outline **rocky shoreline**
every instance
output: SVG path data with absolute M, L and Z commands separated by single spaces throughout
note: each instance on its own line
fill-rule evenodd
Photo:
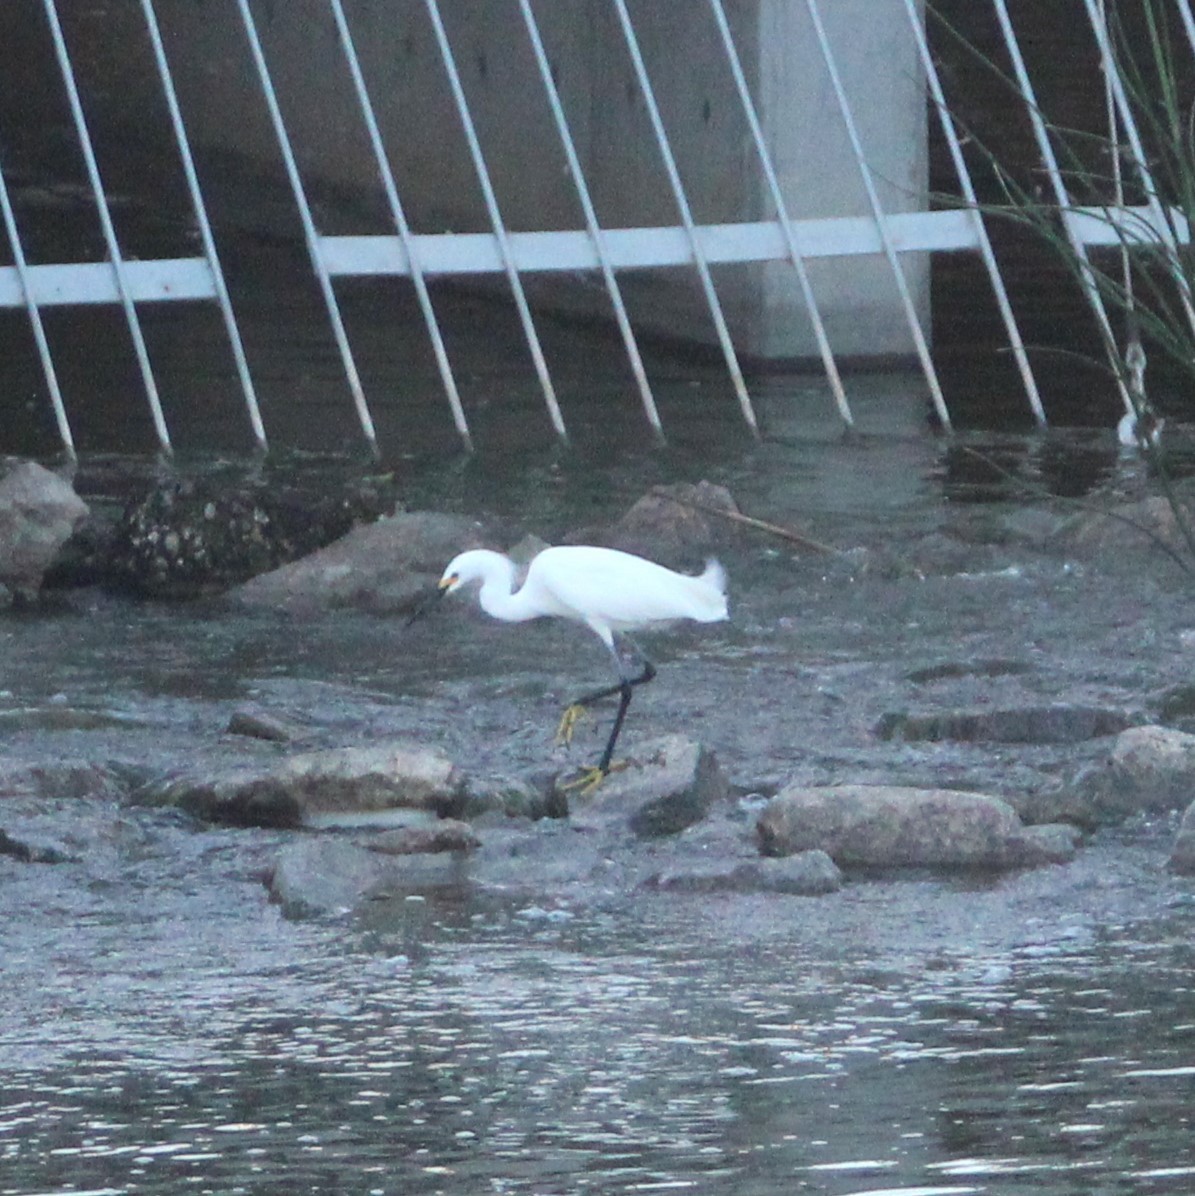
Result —
M 499 778 L 470 772 L 432 744 L 388 737 L 365 746 L 311 748 L 298 728 L 270 709 L 243 708 L 228 723 L 228 742 L 257 744 L 252 754 L 230 749 L 227 762 L 150 778 L 114 769 L 107 760 L 8 761 L 0 777 L 0 796 L 116 798 L 124 807 L 172 808 L 204 824 L 281 829 L 292 835 L 262 879 L 291 915 L 338 913 L 382 896 L 460 885 L 495 891 L 574 893 L 656 891 L 824 895 L 848 881 L 907 870 L 991 872 L 1066 864 L 1093 830 L 1136 818 L 1182 813 L 1168 864 L 1175 873 L 1195 874 L 1195 736 L 1183 728 L 1189 702 L 1172 688 L 1143 711 L 1077 701 L 888 713 L 870 729 L 876 743 L 969 742 L 1107 745 L 1093 766 L 1087 758 L 1051 784 L 1028 793 L 996 794 L 946 786 L 737 778 L 733 784 L 702 737 L 681 733 L 635 744 L 623 766 L 588 796 L 571 789 L 567 772 Z M 278 495 L 266 487 L 167 482 L 129 504 L 119 520 L 100 528 L 65 480 L 31 463 L 18 463 L 0 481 L 0 582 L 27 608 L 46 585 L 101 584 L 161 601 L 219 593 L 231 607 L 276 613 L 280 618 L 321 617 L 343 609 L 395 616 L 412 611 L 454 553 L 472 546 L 506 547 L 526 530 L 447 513 L 397 511 L 392 486 L 373 480 L 315 496 Z M 749 525 L 726 490 L 703 483 L 652 490 L 611 526 L 577 530 L 571 541 L 610 544 L 683 567 L 730 549 Z M 1091 553 L 1116 550 L 1124 520 L 1093 518 L 1033 524 L 1032 538 L 1066 536 L 1069 547 Z M 838 566 L 880 572 L 937 568 L 958 549 L 926 536 L 917 558 L 888 556 L 877 550 L 835 554 Z M 68 863 L 77 856 L 67 847 L 0 831 L 0 853 L 28 865 Z M 1166 508 L 1146 502 L 1132 513 L 1166 536 Z M 514 554 L 528 561 L 542 542 L 526 537 Z M 994 675 L 1016 662 L 987 661 Z M 803 552 L 828 551 L 806 540 Z

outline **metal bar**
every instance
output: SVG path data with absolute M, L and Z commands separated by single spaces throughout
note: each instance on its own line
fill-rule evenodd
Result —
M 112 272 L 150 407 L 153 422 L 160 446 L 166 454 L 172 453 L 171 443 L 138 314 L 126 283 L 124 263 L 73 71 L 54 0 L 42 0 L 81 150 L 84 160 Z
M 1195 308 L 1192 304 L 1190 283 L 1177 259 L 1177 243 L 1165 219 L 1164 210 L 1155 181 L 1147 163 L 1147 158 L 1137 125 L 1108 37 L 1106 21 L 1102 20 L 1093 0 L 1084 0 L 1092 28 L 1099 50 L 1106 83 L 1111 91 L 1121 123 L 1128 140 L 1134 166 L 1146 195 L 1147 205 L 1157 213 L 1157 226 L 1168 254 L 1169 272 L 1177 287 L 1189 327 L 1195 333 Z
M 22 302 L 27 310 L 33 336 L 49 392 L 59 434 L 68 457 L 74 461 L 77 455 L 61 391 L 40 312 L 30 284 L 29 269 L 2 168 L 0 170 L 0 211 L 11 248 Z
M 254 437 L 260 451 L 267 450 L 266 436 L 254 387 L 226 283 L 176 93 L 152 0 L 141 0 L 142 9 L 176 140 L 207 263 L 210 269 L 214 291 L 228 337 Z
M 871 210 L 883 243 L 884 253 L 890 265 L 918 357 L 940 421 L 945 429 L 951 429 L 951 421 L 925 336 L 918 317 L 904 271 L 887 230 L 887 222 L 838 68 L 819 10 L 817 0 L 806 0 L 806 6 L 813 24 L 821 55 L 828 71 L 832 87 L 857 163 Z
M 599 261 L 602 275 L 647 418 L 658 440 L 663 441 L 664 433 L 639 349 L 610 259 L 605 240 L 577 153 L 571 132 L 529 0 L 518 0 L 543 84 L 584 216 L 588 232 Z
M 694 240 L 708 264 L 788 260 L 786 233 L 778 221 L 694 226 L 691 232 L 680 225 L 603 229 L 604 246 L 613 269 L 692 266 Z M 601 262 L 589 233 L 580 229 L 543 232 L 507 232 L 506 246 L 519 273 L 599 270 Z M 500 244 L 492 233 L 413 234 L 422 269 L 426 276 L 502 272 L 507 268 Z M 887 224 L 888 236 L 898 252 L 977 250 L 979 245 L 970 214 L 962 210 L 891 214 Z M 402 238 L 391 235 L 322 236 L 319 249 L 332 275 L 380 275 L 409 273 L 409 264 Z M 806 259 L 879 255 L 884 247 L 871 217 L 842 217 L 792 222 Z M 1090 210 L 1080 227 L 1093 243 L 1118 243 L 1100 209 L 1074 209 L 1075 220 Z M 4 298 L 3 271 L 0 267 L 0 306 Z
M 473 444 L 460 395 L 431 299 L 417 249 L 400 198 L 349 26 L 340 0 L 329 0 L 341 42 L 348 64 L 381 181 L 394 222 L 406 253 L 410 275 L 421 311 L 431 342 L 438 370 L 449 402 L 454 424 L 467 450 L 472 452 Z
M 426 0 L 426 7 L 431 21 L 490 221 L 501 255 L 516 307 L 553 427 L 561 439 L 567 442 L 568 436 L 539 338 L 518 271 L 510 251 L 508 236 L 466 98 L 451 46 L 441 16 L 437 0 Z
M 638 41 L 624 0 L 612 0 L 614 4 L 658 146 L 681 218 L 689 240 L 693 264 L 696 268 L 716 332 L 744 418 L 754 434 L 759 436 L 758 424 L 709 267 L 695 234 L 695 222 L 659 110 Z
M 320 252 L 320 239 L 274 88 L 248 0 L 236 0 L 279 148 L 301 221 L 309 256 L 320 287 L 360 424 L 374 454 L 378 455 L 376 432 L 332 284 Z
M 789 257 L 794 268 L 809 316 L 820 356 L 841 418 L 849 428 L 855 423 L 805 264 L 805 259 L 797 240 L 779 182 L 747 83 L 721 0 L 710 0 L 711 5 L 744 112 L 748 122 L 772 201 L 784 233 Z
M 1036 143 L 1054 193 L 1056 206 L 1063 215 L 1063 228 L 1080 267 L 1080 283 L 1099 326 L 1108 362 L 1127 413 L 1134 413 L 1133 401 L 1122 377 L 1115 351 L 1116 339 L 1089 258 L 1086 245 L 1075 233 L 1067 214 L 1071 208 L 1070 198 L 1010 19 L 1005 0 L 992 0 L 1013 68 L 1015 79 L 1028 112 Z
M 1192 51 L 1195 52 L 1195 20 L 1188 0 L 1176 0 L 1178 11 Z
M 922 20 L 914 0 L 904 0 L 905 7 L 929 85 L 931 94 L 951 155 L 955 171 L 974 226 L 979 248 L 1031 409 L 1038 424 L 1044 426 L 1047 420 L 1038 388 L 979 205 L 978 199 L 936 66 L 931 55 Z

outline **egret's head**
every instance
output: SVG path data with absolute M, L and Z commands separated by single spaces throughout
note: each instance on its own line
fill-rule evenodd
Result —
M 459 554 L 448 564 L 438 584 L 438 590 L 441 596 L 454 592 L 464 585 L 482 575 L 476 549 Z

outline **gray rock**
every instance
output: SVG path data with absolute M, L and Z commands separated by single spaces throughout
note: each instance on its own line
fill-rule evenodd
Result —
M 1169 861 L 1169 867 L 1175 872 L 1182 875 L 1195 875 L 1195 801 L 1186 810 L 1179 827 Z
M 876 736 L 884 740 L 989 742 L 1054 744 L 1077 742 L 1118 733 L 1133 724 L 1134 720 L 1125 710 L 1069 704 L 1051 704 L 1001 709 L 964 710 L 927 713 L 889 712 L 881 718 L 875 729 Z
M 34 462 L 22 461 L 13 466 L 0 480 L 0 581 L 18 601 L 35 601 L 40 591 L 43 577 L 63 545 L 88 514 L 88 508 L 68 482 Z
M 664 891 L 706 893 L 716 892 L 753 893 L 763 892 L 807 896 L 816 896 L 836 891 L 842 885 L 842 874 L 828 854 L 820 850 L 809 850 L 783 858 L 768 858 L 745 861 L 739 860 L 699 861 L 689 864 L 679 863 L 648 878 L 646 887 Z
M 281 850 L 267 884 L 271 899 L 279 903 L 289 918 L 349 913 L 368 900 L 462 883 L 463 877 L 459 857 L 450 854 L 394 857 L 371 852 L 352 842 L 331 835 L 302 835 Z
M 402 513 L 357 528 L 334 543 L 299 560 L 253 578 L 230 592 L 233 600 L 245 605 L 302 614 L 347 608 L 379 613 L 404 613 L 412 611 L 439 578 L 445 564 L 459 551 L 484 545 L 483 525 L 464 517 L 434 513 Z
M 729 786 L 713 752 L 684 736 L 672 735 L 642 745 L 627 758 L 625 766 L 606 777 L 594 793 L 586 797 L 562 789 L 563 776 L 556 779 L 556 792 L 567 800 L 572 825 L 579 829 L 605 829 L 613 823 L 624 823 L 636 835 L 648 838 L 674 834 L 703 819 L 712 804 L 728 796 Z
M 411 825 L 381 832 L 371 837 L 363 844 L 368 850 L 387 855 L 402 855 L 447 852 L 461 852 L 472 851 L 480 846 L 480 838 L 468 823 L 455 819 L 436 819 L 424 825 Z
M 231 714 L 226 733 L 275 742 L 289 742 L 301 735 L 301 730 L 294 724 L 275 715 L 252 709 L 240 709 Z
M 1127 729 L 1119 735 L 1105 764 L 1082 772 L 1073 783 L 1055 796 L 1055 815 L 1064 819 L 1091 826 L 1118 822 L 1136 813 L 1165 811 L 1184 808 L 1195 798 L 1195 735 L 1164 727 L 1150 725 Z
M 54 864 L 70 862 L 78 862 L 79 858 L 54 846 L 46 844 L 34 844 L 9 835 L 6 831 L 0 829 L 0 855 L 10 857 L 26 863 L 45 863 Z
M 1051 823 L 1026 827 L 1010 836 L 1008 842 L 1009 864 L 1025 867 L 1034 867 L 1045 864 L 1070 862 L 1076 854 L 1081 837 L 1080 831 L 1074 826 L 1067 823 Z
M 286 758 L 272 766 L 242 767 L 217 775 L 174 777 L 141 790 L 135 798 L 143 804 L 174 805 L 204 820 L 239 826 L 295 827 L 305 825 L 392 823 L 394 812 L 415 811 L 453 812 L 461 805 L 464 780 L 450 760 L 438 752 L 405 742 L 393 741 L 369 746 L 301 753 Z
M 792 785 L 781 791 L 765 808 L 756 825 L 761 852 L 768 856 L 784 856 L 815 849 L 825 850 L 839 866 L 889 867 L 1006 867 L 1016 862 L 1024 828 L 1012 807 L 999 797 L 950 790 L 858 785 L 815 787 Z

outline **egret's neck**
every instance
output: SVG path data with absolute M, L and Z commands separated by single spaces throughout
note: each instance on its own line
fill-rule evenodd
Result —
M 516 571 L 514 564 L 505 558 L 499 557 L 485 579 L 478 595 L 480 605 L 483 611 L 495 619 L 511 622 L 518 622 L 533 619 L 544 612 L 530 607 L 521 589 L 518 593 L 513 592 L 515 583 Z

